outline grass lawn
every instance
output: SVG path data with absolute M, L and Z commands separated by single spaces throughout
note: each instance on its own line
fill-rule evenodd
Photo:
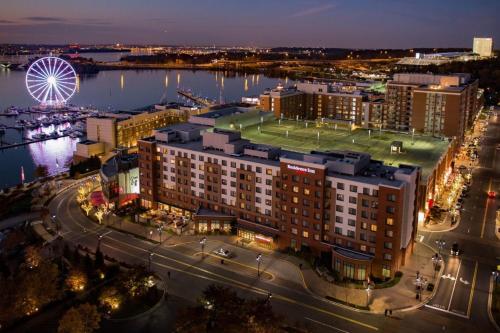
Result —
M 415 135 L 413 139 L 411 134 L 374 130 L 358 129 L 351 131 L 344 129 L 336 129 L 330 124 L 317 125 L 313 120 L 307 123 L 302 121 L 284 120 L 279 121 L 274 119 L 265 121 L 262 125 L 253 125 L 241 128 L 242 137 L 257 143 L 267 144 L 280 147 L 284 149 L 302 152 L 308 152 L 312 150 L 326 151 L 331 150 L 348 150 L 369 153 L 373 159 L 383 161 L 387 165 L 394 165 L 405 164 L 422 166 L 424 179 L 431 172 L 441 157 L 447 150 L 449 142 L 441 139 L 425 136 Z M 403 151 L 399 153 L 391 153 L 390 146 L 393 141 L 403 141 Z M 237 130 L 240 126 L 234 126 Z

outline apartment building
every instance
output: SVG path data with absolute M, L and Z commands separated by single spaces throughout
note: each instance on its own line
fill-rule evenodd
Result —
M 478 81 L 473 79 L 467 74 L 442 75 L 405 73 L 403 74 L 395 74 L 393 79 L 387 83 L 385 102 L 386 103 L 382 119 L 382 128 L 387 129 L 408 132 L 413 130 L 419 133 L 440 137 L 453 137 L 462 138 L 466 130 L 471 126 L 472 122 L 480 107 L 477 99 Z
M 421 169 L 411 166 L 384 166 L 382 162 L 372 160 L 368 154 L 351 152 L 312 152 L 307 154 L 283 150 L 277 147 L 256 144 L 241 138 L 240 133 L 191 122 L 172 126 L 155 132 L 154 136 L 138 141 L 141 203 L 143 207 L 180 212 L 193 217 L 196 232 L 236 229 L 239 236 L 269 248 L 292 249 L 299 251 L 311 251 L 317 255 L 326 254 L 332 257 L 332 267 L 348 279 L 364 280 L 370 275 L 381 278 L 390 277 L 403 265 L 412 248 L 417 222 L 417 192 Z
M 273 112 L 276 118 L 282 118 L 312 120 L 324 118 L 346 122 L 359 126 L 363 126 L 363 108 L 362 104 L 366 97 L 355 85 L 345 84 L 317 83 L 302 82 L 293 87 L 286 88 L 279 86 L 274 90 L 267 91 L 260 95 L 260 105 L 263 110 Z

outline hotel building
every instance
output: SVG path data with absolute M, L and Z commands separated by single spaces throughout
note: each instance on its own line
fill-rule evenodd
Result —
M 171 104 L 167 105 L 159 105 L 150 111 L 132 111 L 108 112 L 96 117 L 91 117 L 86 119 L 87 140 L 81 142 L 77 144 L 75 155 L 75 159 L 84 159 L 94 156 L 103 156 L 117 148 L 132 148 L 137 146 L 138 139 L 152 135 L 154 129 L 162 128 L 170 124 L 178 123 L 187 120 L 192 112 L 191 108 L 183 107 L 176 104 Z
M 417 199 L 420 167 L 402 165 L 398 167 L 384 166 L 382 162 L 372 160 L 368 154 L 343 151 L 300 153 L 265 145 L 259 145 L 241 138 L 239 132 L 218 129 L 206 125 L 204 117 L 191 117 L 189 123 L 178 124 L 156 131 L 154 136 L 138 141 L 141 206 L 145 207 L 179 212 L 192 217 L 197 232 L 237 230 L 239 236 L 270 248 L 302 250 L 332 258 L 332 266 L 342 277 L 363 281 L 369 276 L 380 278 L 392 277 L 405 262 L 412 249 L 417 223 Z

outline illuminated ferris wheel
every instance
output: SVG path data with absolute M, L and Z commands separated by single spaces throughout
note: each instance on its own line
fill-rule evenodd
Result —
M 77 84 L 77 80 L 76 73 L 72 66 L 66 61 L 60 58 L 54 57 L 44 57 L 34 62 L 29 68 L 26 75 L 26 86 L 31 96 L 43 105 L 53 106 L 62 105 L 66 103 L 71 98 L 75 92 Z

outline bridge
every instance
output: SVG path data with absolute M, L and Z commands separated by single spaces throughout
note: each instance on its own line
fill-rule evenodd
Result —
M 19 67 L 21 65 L 17 63 L 4 62 L 0 62 L 0 69 L 15 69 Z
M 182 96 L 196 103 L 197 104 L 207 107 L 211 107 L 216 105 L 218 104 L 214 101 L 206 98 L 195 96 L 192 92 L 185 90 L 177 90 L 177 93 Z

